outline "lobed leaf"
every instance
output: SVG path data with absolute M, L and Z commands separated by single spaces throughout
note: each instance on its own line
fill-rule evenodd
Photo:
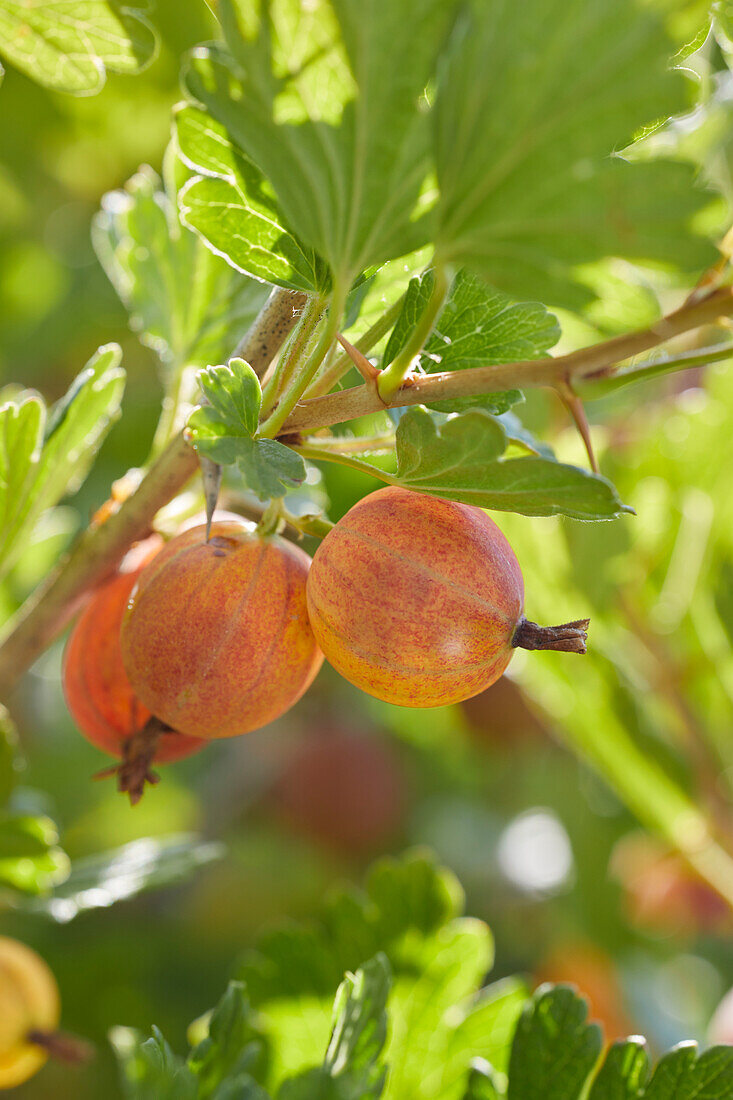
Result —
M 0 557 L 0 576 L 8 571 L 20 555 L 42 513 L 53 506 L 64 496 L 75 491 L 84 479 L 102 442 L 119 411 L 125 382 L 125 373 L 119 366 L 121 351 L 118 345 L 113 344 L 99 349 L 73 383 L 67 395 L 51 410 L 46 426 L 46 411 L 40 398 L 32 394 L 0 407 Z
M 200 366 L 223 360 L 254 319 L 266 297 L 266 287 L 233 271 L 227 262 L 214 254 L 192 233 L 182 228 L 173 201 L 152 169 L 144 167 L 120 190 L 106 194 L 93 224 L 93 244 L 108 276 L 130 315 L 130 324 L 144 343 L 155 351 L 164 367 Z
M 176 112 L 176 133 L 181 156 L 193 170 L 203 174 L 192 177 L 180 191 L 178 201 L 182 222 L 199 235 L 209 248 L 238 270 L 257 279 L 292 289 L 315 292 L 328 287 L 328 274 L 325 264 L 314 251 L 301 243 L 289 229 L 271 187 L 256 167 L 234 147 L 225 128 L 204 111 L 192 106 L 184 106 Z
M 510 1054 L 507 1100 L 532 1100 L 539 1095 L 545 1100 L 579 1100 L 585 1083 L 599 1058 L 602 1046 L 602 1038 L 599 1026 L 587 1023 L 588 1004 L 568 986 L 542 986 L 535 993 L 519 1019 Z
M 238 982 L 230 982 L 225 994 L 211 1015 L 208 1026 L 208 1034 L 191 1052 L 188 1059 L 188 1066 L 196 1077 L 198 1089 L 197 1094 L 198 1100 L 208 1100 L 222 1095 L 222 1087 L 233 1078 L 238 1081 L 250 1077 L 250 1070 L 258 1075 L 265 1065 L 263 1036 L 256 1026 L 244 986 Z
M 496 0 L 472 0 L 458 25 L 442 65 L 435 105 L 435 151 L 439 191 L 437 253 L 442 261 L 468 266 L 508 294 L 578 308 L 593 296 L 577 282 L 574 267 L 609 255 L 671 265 L 691 272 L 704 268 L 712 261 L 711 247 L 692 231 L 693 218 L 710 200 L 696 188 L 693 167 L 671 161 L 632 163 L 618 155 L 641 128 L 687 108 L 682 72 L 669 69 L 669 58 L 675 49 L 658 16 L 641 0 L 622 0 L 609 6 L 604 0 L 533 0 L 511 6 Z
M 366 0 L 337 0 L 304 5 L 288 0 L 265 0 L 256 10 L 245 0 L 222 0 L 219 9 L 230 57 L 217 47 L 196 49 L 184 79 L 187 94 L 225 128 L 232 143 L 268 178 L 292 231 L 324 258 L 344 293 L 361 271 L 413 250 L 430 239 L 426 222 L 418 216 L 420 195 L 430 169 L 430 131 L 428 113 L 419 105 L 455 6 L 440 0 Z
M 306 472 L 303 459 L 291 449 L 275 440 L 253 438 L 257 429 L 262 396 L 260 382 L 252 368 L 243 359 L 233 358 L 228 365 L 212 367 L 199 373 L 202 389 L 211 404 L 195 409 L 188 421 L 194 449 L 218 464 L 237 464 L 248 488 L 263 500 L 283 496 L 288 489 L 297 487 L 305 480 Z
M 426 410 L 414 406 L 401 418 L 396 432 L 397 474 L 393 482 L 415 490 L 494 510 L 518 512 L 525 515 L 542 516 L 561 514 L 577 519 L 590 520 L 612 519 L 629 510 L 619 499 L 614 487 L 605 478 L 545 457 L 502 458 L 508 439 L 502 423 L 481 410 L 473 410 L 452 418 L 438 428 Z
M 105 82 L 107 70 L 123 73 L 138 73 L 153 59 L 157 48 L 156 35 L 146 16 L 149 5 L 146 1 L 128 4 L 118 0 L 34 0 L 0 0 L 0 54 L 37 82 L 47 87 L 80 95 L 89 95 L 100 91 Z

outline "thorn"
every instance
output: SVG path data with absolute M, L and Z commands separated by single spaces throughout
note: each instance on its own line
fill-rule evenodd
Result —
M 362 376 L 367 384 L 375 384 L 380 372 L 360 351 L 351 344 L 339 333 L 337 339 L 356 368 Z
M 570 414 L 583 441 L 587 453 L 590 466 L 593 472 L 597 475 L 600 471 L 593 447 L 590 430 L 584 406 L 582 401 L 573 390 L 569 382 L 561 380 L 555 385 L 561 400 Z
M 199 460 L 203 483 L 206 514 L 206 541 L 209 542 L 211 525 L 218 500 L 222 477 L 222 467 L 207 457 L 199 454 Z

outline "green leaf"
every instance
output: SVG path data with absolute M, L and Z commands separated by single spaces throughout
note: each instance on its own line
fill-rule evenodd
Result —
M 636 1038 L 613 1043 L 606 1055 L 604 1061 L 589 1093 L 588 1100 L 636 1100 L 640 1097 L 649 1072 L 649 1062 L 644 1041 Z
M 224 360 L 254 319 L 266 297 L 267 288 L 234 272 L 225 260 L 215 255 L 192 233 L 181 227 L 173 200 L 163 188 L 159 177 L 145 166 L 120 190 L 106 194 L 93 224 L 93 243 L 103 267 L 130 315 L 130 323 L 144 344 L 153 348 L 165 368 L 203 365 Z
M 336 890 L 325 900 L 318 920 L 311 925 L 290 924 L 267 931 L 241 961 L 237 974 L 244 981 L 255 1004 L 284 997 L 331 996 L 345 972 L 356 970 L 363 961 L 381 951 L 386 954 L 394 973 L 414 972 L 414 960 L 408 945 L 429 938 L 462 911 L 463 898 L 460 886 L 451 874 L 423 853 L 409 853 L 401 858 L 380 860 L 370 869 L 364 891 Z
M 0 406 L 0 521 L 0 573 L 6 572 L 12 564 L 12 555 L 15 545 L 15 556 L 19 551 L 19 534 L 23 527 L 27 499 L 33 488 L 42 445 L 45 414 L 45 407 L 38 395 L 30 394 Z
M 420 359 L 420 367 L 428 373 L 459 370 L 482 366 L 544 358 L 562 335 L 557 320 L 541 303 L 515 302 L 463 268 L 456 276 L 445 304 L 439 315 L 433 332 Z M 433 276 L 430 270 L 423 276 L 410 282 L 402 312 L 389 339 L 383 359 L 383 365 L 389 364 L 403 348 L 426 306 L 433 286 Z M 501 402 L 506 395 L 486 395 Z
M 532 1100 L 539 1095 L 544 1100 L 579 1100 L 585 1083 L 601 1053 L 602 1039 L 599 1026 L 587 1023 L 587 1004 L 569 987 L 540 986 L 520 1017 L 511 1050 L 507 1100 Z
M 204 842 L 200 838 L 184 834 L 173 834 L 160 839 L 145 838 L 93 856 L 75 859 L 72 870 L 62 885 L 58 885 L 48 897 L 33 899 L 17 906 L 27 911 L 41 913 L 61 923 L 69 922 L 80 913 L 94 908 L 105 907 L 148 890 L 177 883 L 188 878 L 200 867 L 222 856 L 224 850 L 220 844 Z
M 427 373 L 462 370 L 474 367 L 531 360 L 544 357 L 560 337 L 560 329 L 556 318 L 539 303 L 516 303 L 504 294 L 488 286 L 480 279 L 463 269 L 455 277 L 448 297 L 420 359 L 420 368 Z M 383 367 L 392 362 L 407 343 L 428 302 L 434 284 L 433 271 L 429 271 L 410 281 L 402 310 L 388 341 L 382 360 Z M 466 411 L 480 407 L 493 415 L 501 414 L 523 399 L 521 390 L 512 390 L 433 402 L 428 407 L 445 413 Z
M 282 0 L 264 0 L 258 10 L 245 0 L 222 0 L 219 11 L 231 58 L 217 49 L 198 48 L 184 77 L 187 94 L 226 128 L 232 144 L 257 165 L 271 183 L 290 227 L 325 259 L 344 293 L 361 271 L 408 252 L 428 240 L 429 231 L 418 215 L 420 194 L 430 169 L 429 116 L 420 103 L 455 4 L 440 0 L 369 0 L 366 8 L 360 0 L 319 0 L 306 6 Z
M 472 1066 L 463 1100 L 501 1100 L 501 1095 L 492 1068 L 489 1064 L 483 1065 Z
M 196 232 L 209 247 L 237 269 L 258 279 L 296 290 L 314 292 L 328 287 L 328 271 L 314 251 L 301 244 L 289 230 L 271 187 L 255 166 L 233 147 L 225 128 L 204 111 L 192 106 L 180 107 L 176 115 L 176 133 L 181 156 L 195 170 L 202 173 L 189 180 L 179 193 L 179 207 L 182 222 Z
M 400 314 L 386 344 L 382 358 L 382 368 L 390 365 L 406 345 L 426 308 L 433 292 L 435 281 L 433 269 L 429 269 L 420 275 L 410 279 Z
M 644 1100 L 708 1100 L 731 1100 L 733 1096 L 733 1046 L 719 1046 L 711 1047 L 698 1057 L 696 1043 L 682 1043 L 670 1051 L 661 1059 L 644 1094 Z
M 198 373 L 199 383 L 206 397 L 217 414 L 220 422 L 238 434 L 245 434 L 251 437 L 257 432 L 262 396 L 261 386 L 256 373 L 242 358 L 232 358 L 227 365 L 210 367 Z
M 0 886 L 7 887 L 25 894 L 42 894 L 67 878 L 70 866 L 68 858 L 58 845 L 58 833 L 55 825 L 49 818 L 25 816 L 4 812 L 0 816 Z
M 348 1095 L 358 1096 L 366 1100 L 376 1100 L 382 1093 L 387 1068 L 379 1062 L 385 1044 L 387 1027 L 386 1004 L 391 982 L 391 970 L 386 956 L 380 953 L 366 963 L 353 975 L 347 975 L 337 993 L 334 1008 L 334 1023 L 323 1067 L 325 1073 L 335 1079 L 343 1078 L 346 1087 L 342 1090 Z
M 493 961 L 493 941 L 489 929 L 483 922 L 467 918 L 452 920 L 427 941 L 416 958 L 416 973 L 399 978 L 390 1002 L 391 1028 L 387 1057 L 391 1068 L 384 1100 L 399 1100 L 403 1097 L 417 1095 L 443 1097 L 447 1100 L 458 1100 L 465 1086 L 470 1059 L 477 1051 L 466 1035 L 465 1046 L 458 1037 L 463 1021 L 459 1006 L 466 998 L 473 997 Z
M 99 349 L 71 386 L 69 392 L 50 412 L 42 450 L 39 445 L 44 432 L 45 410 L 39 398 L 33 395 L 0 408 L 0 508 L 2 537 L 0 541 L 0 576 L 15 563 L 42 512 L 54 505 L 64 496 L 75 491 L 83 481 L 102 442 L 119 411 L 126 375 L 119 366 L 121 351 L 118 345 L 113 344 Z
M 479 409 L 454 417 L 438 428 L 426 410 L 414 406 L 401 418 L 395 435 L 398 461 L 396 483 L 415 490 L 494 510 L 518 512 L 525 515 L 544 516 L 559 514 L 586 520 L 612 519 L 629 510 L 620 501 L 611 483 L 598 475 L 542 457 L 502 458 L 508 440 L 502 423 Z
M 110 1032 L 110 1042 L 116 1054 L 120 1068 L 122 1089 L 126 1100 L 197 1100 L 197 1085 L 194 1075 L 181 1059 L 174 1054 L 157 1028 L 153 1027 L 153 1037 L 144 1041 L 138 1033 L 129 1028 L 117 1027 Z
M 497 0 L 472 0 L 460 22 L 443 62 L 435 105 L 436 160 L 439 191 L 436 256 L 443 262 L 467 265 L 508 294 L 578 308 L 593 296 L 575 281 L 574 266 L 611 255 L 672 265 L 689 273 L 707 267 L 713 256 L 709 245 L 693 233 L 690 223 L 709 199 L 695 188 L 694 168 L 670 161 L 631 163 L 617 155 L 643 127 L 687 108 L 683 74 L 668 67 L 673 48 L 658 17 L 640 0 L 621 0 L 611 5 L 602 0 L 531 0 L 510 6 Z
M 355 974 L 347 974 L 336 995 L 331 1034 L 322 1067 L 308 1070 L 285 1082 L 278 1094 L 278 1100 L 378 1100 L 383 1091 L 386 1069 L 381 1057 L 385 1042 L 387 1024 L 386 1003 L 391 981 L 390 965 L 382 953 L 367 961 Z
M 249 489 L 263 500 L 283 496 L 288 490 L 302 484 L 306 475 L 305 463 L 300 455 L 278 441 L 252 438 L 257 429 L 262 395 L 258 377 L 245 361 L 234 358 L 227 365 L 212 367 L 198 373 L 201 385 L 211 405 L 198 408 L 190 416 L 188 422 L 194 449 L 218 464 L 237 464 Z
M 220 1087 L 232 1077 L 240 1078 L 263 1068 L 263 1037 L 254 1025 L 249 1002 L 243 984 L 231 981 L 224 996 L 214 1010 L 209 1021 L 208 1036 L 193 1049 L 188 1060 L 188 1066 L 197 1078 L 199 1100 L 208 1100 L 219 1095 Z
M 264 501 L 285 495 L 288 490 L 296 488 L 305 481 L 306 467 L 302 457 L 283 444 L 275 440 L 265 439 L 261 440 L 244 440 L 237 458 L 237 464 L 248 488 Z
M 146 17 L 148 3 L 124 4 L 119 0 L 38 0 L 31 4 L 24 0 L 0 0 L 0 54 L 37 82 L 47 87 L 80 95 L 95 94 L 104 86 L 107 70 L 123 73 L 137 73 L 153 59 L 157 45 L 155 33 Z

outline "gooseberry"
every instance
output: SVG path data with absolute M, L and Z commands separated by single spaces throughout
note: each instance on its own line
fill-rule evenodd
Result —
M 47 1060 L 49 1052 L 45 1043 L 37 1041 L 55 1032 L 59 1022 L 60 1006 L 58 989 L 52 973 L 46 963 L 32 949 L 9 937 L 0 936 L 0 1088 L 11 1088 L 24 1082 L 36 1073 Z
M 389 486 L 362 499 L 329 532 L 315 554 L 307 585 L 308 609 L 314 634 L 327 659 L 348 681 L 384 701 L 412 707 L 430 707 L 459 702 L 483 691 L 502 675 L 516 647 L 585 652 L 587 619 L 545 629 L 523 618 L 524 583 L 518 561 L 499 527 L 479 508 Z
M 213 523 L 209 542 L 203 525 L 174 537 L 140 574 L 120 633 L 124 665 L 135 693 L 154 714 L 180 732 L 205 738 L 220 738 L 244 733 L 265 725 L 289 709 L 309 687 L 323 662 L 307 617 L 305 590 L 310 558 L 303 550 L 277 535 L 261 535 L 247 522 L 226 521 Z
M 68 708 L 81 733 L 98 748 L 125 761 L 127 769 L 118 769 L 121 789 L 128 791 L 135 802 L 142 791 L 139 772 L 144 768 L 146 779 L 151 761 L 162 764 L 181 759 L 201 749 L 206 742 L 174 732 L 155 720 L 133 691 L 124 668 L 120 646 L 120 628 L 132 591 L 145 564 L 153 559 L 164 544 L 157 535 L 134 547 L 123 562 L 119 572 L 93 593 L 72 630 L 65 650 L 62 680 Z

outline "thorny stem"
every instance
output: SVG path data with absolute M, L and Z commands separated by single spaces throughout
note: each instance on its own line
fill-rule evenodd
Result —
M 180 492 L 198 469 L 197 455 L 182 434 L 178 433 L 151 466 L 134 492 L 106 522 L 88 529 L 7 626 L 0 641 L 0 699 L 5 696 L 34 661 L 61 632 L 86 594 L 110 575 L 132 543 L 147 536 L 157 512 Z M 276 288 L 236 350 L 261 377 L 271 358 L 298 318 L 292 311 L 302 306 L 306 296 Z
M 723 287 L 701 300 L 685 306 L 664 317 L 648 328 L 622 335 L 563 356 L 411 377 L 411 385 L 403 387 L 386 403 L 388 407 L 400 407 L 521 387 L 552 387 L 561 379 L 583 379 L 612 367 L 679 335 L 733 314 L 733 288 Z M 384 402 L 366 386 L 359 386 L 302 402 L 283 425 L 284 432 L 307 432 L 374 413 L 384 408 Z
M 389 403 L 403 384 L 413 366 L 413 362 L 422 350 L 433 329 L 436 319 L 442 308 L 449 289 L 449 280 L 447 271 L 441 264 L 434 267 L 434 284 L 430 298 L 422 315 L 405 346 L 395 359 L 380 375 L 378 382 L 379 395 L 384 403 Z
M 257 317 L 232 354 L 231 358 L 239 357 L 245 360 L 261 379 L 274 357 L 297 322 L 307 301 L 307 294 L 275 287 L 272 291 Z
M 381 340 L 392 327 L 400 313 L 404 302 L 404 293 L 367 331 L 361 338 L 354 343 L 355 349 L 365 355 Z M 324 370 L 318 374 L 305 394 L 306 399 L 327 393 L 346 375 L 353 365 L 351 358 L 344 352 L 330 365 Z
M 323 329 L 316 345 L 303 365 L 281 395 L 276 408 L 263 423 L 258 434 L 260 438 L 274 438 L 279 434 L 285 422 L 312 380 L 337 336 L 341 313 L 341 302 L 334 298 L 330 305 Z
M 270 378 L 263 389 L 262 402 L 262 415 L 268 414 L 275 404 L 283 386 L 291 380 L 293 370 L 304 351 L 317 325 L 323 310 L 323 299 L 315 297 L 307 301 L 303 309 L 298 326 L 290 345 L 284 352 Z

